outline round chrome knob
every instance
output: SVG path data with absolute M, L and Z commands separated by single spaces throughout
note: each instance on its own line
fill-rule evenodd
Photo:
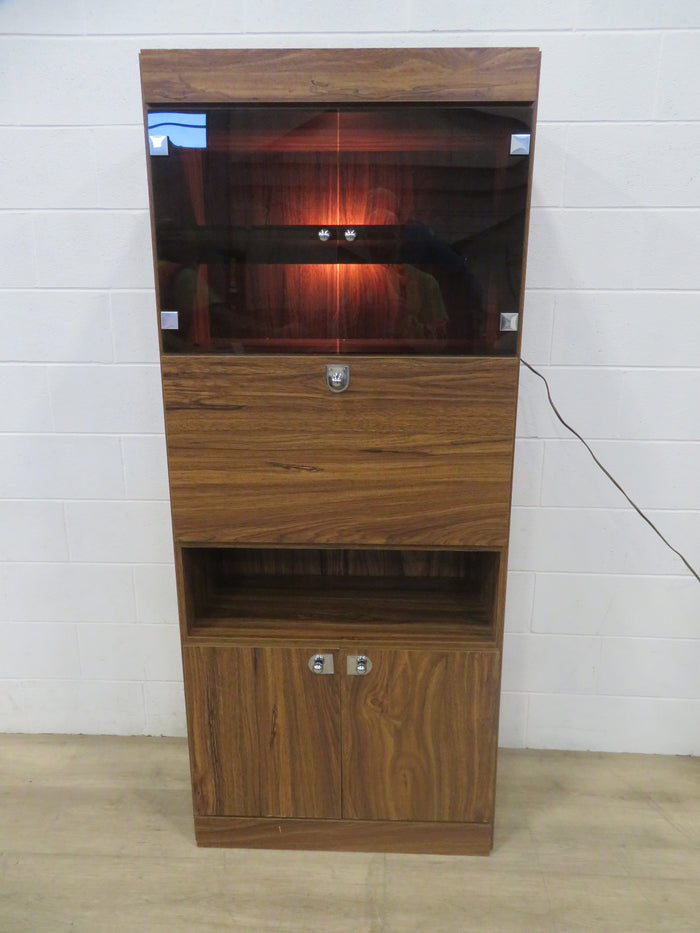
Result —
M 355 229 L 349 228 L 344 231 L 344 236 L 347 241 L 351 242 L 355 240 L 357 235 Z
M 327 228 L 323 228 L 318 231 L 318 237 L 323 243 L 330 239 L 330 232 Z
M 356 669 L 358 673 L 365 673 L 367 669 L 367 658 L 364 656 L 358 656 L 356 662 Z
M 309 657 L 307 662 L 309 670 L 316 674 L 325 675 L 334 675 L 334 658 L 332 653 L 314 653 Z

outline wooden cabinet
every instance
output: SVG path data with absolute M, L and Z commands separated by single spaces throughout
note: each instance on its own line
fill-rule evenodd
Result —
M 308 667 L 316 652 L 295 648 L 186 647 L 184 655 L 187 680 L 198 689 L 188 691 L 188 710 L 192 739 L 192 771 L 196 812 L 209 816 L 372 820 L 486 822 L 493 805 L 490 777 L 496 756 L 495 732 L 498 685 L 497 653 L 425 650 L 371 650 L 367 655 L 372 670 L 364 676 L 346 673 L 357 657 L 339 649 L 324 654 L 333 658 L 335 674 L 316 674 Z
M 141 54 L 168 458 L 196 832 L 198 844 L 487 854 L 492 844 L 501 659 L 526 239 L 539 53 L 532 49 L 146 51 Z

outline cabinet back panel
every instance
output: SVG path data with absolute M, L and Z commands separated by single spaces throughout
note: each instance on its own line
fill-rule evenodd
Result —
M 162 359 L 173 522 L 176 538 L 183 543 L 223 543 L 416 544 L 431 546 L 502 546 L 507 540 L 517 389 L 518 365 L 515 359 L 350 358 L 350 386 L 344 393 L 332 394 L 325 383 L 325 360 L 312 357 L 246 357 Z

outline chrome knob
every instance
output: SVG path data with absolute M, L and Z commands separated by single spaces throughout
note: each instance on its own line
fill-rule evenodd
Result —
M 330 675 L 334 675 L 334 657 L 332 653 L 314 653 L 308 660 L 308 667 L 314 674 Z
M 366 655 L 347 655 L 347 674 L 351 676 L 362 675 L 368 674 L 372 669 L 372 662 Z
M 330 239 L 330 232 L 327 228 L 323 228 L 318 231 L 318 237 L 323 243 Z
M 344 235 L 345 239 L 350 242 L 354 241 L 356 238 L 356 232 L 353 228 L 349 228 L 345 230 Z

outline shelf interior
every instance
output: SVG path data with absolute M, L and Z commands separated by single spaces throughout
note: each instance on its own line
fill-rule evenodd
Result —
M 489 640 L 494 636 L 499 553 L 494 551 L 322 548 L 184 548 L 182 554 L 186 596 L 187 632 L 189 636 L 332 642 L 337 645 L 400 641 L 421 644 Z

